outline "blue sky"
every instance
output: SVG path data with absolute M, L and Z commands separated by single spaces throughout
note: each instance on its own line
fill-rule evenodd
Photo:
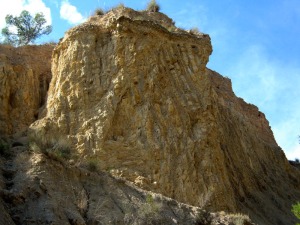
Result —
M 208 67 L 228 77 L 232 80 L 234 92 L 248 102 L 257 105 L 261 111 L 266 114 L 278 143 L 284 150 L 289 159 L 300 158 L 300 145 L 298 139 L 300 132 L 300 28 L 300 0 L 254 0 L 250 1 L 230 0 L 188 0 L 182 1 L 162 0 L 157 2 L 161 5 L 161 11 L 173 19 L 178 27 L 187 29 L 197 27 L 203 32 L 209 34 L 212 40 L 213 50 Z M 148 0 L 137 1 L 127 0 L 121 1 L 83 0 L 0 0 L 0 29 L 5 25 L 4 18 L 6 14 L 18 15 L 24 8 L 32 13 L 43 12 L 46 18 L 53 27 L 53 32 L 48 36 L 41 39 L 36 43 L 42 43 L 48 41 L 58 41 L 68 29 L 83 21 L 92 14 L 97 7 L 107 10 L 121 2 L 127 6 L 138 10 L 145 9 Z

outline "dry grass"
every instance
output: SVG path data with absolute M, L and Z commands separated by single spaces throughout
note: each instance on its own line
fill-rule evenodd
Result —
M 147 11 L 152 12 L 159 12 L 160 11 L 160 7 L 156 2 L 155 0 L 151 0 L 148 4 L 147 7 Z
M 87 169 L 92 172 L 95 172 L 99 170 L 98 161 L 99 160 L 93 159 L 88 159 L 86 165 L 87 165 Z
M 195 27 L 189 30 L 190 35 L 191 34 L 196 35 L 200 35 L 201 34 L 200 30 L 196 27 Z
M 42 153 L 53 159 L 61 161 L 63 160 L 70 159 L 71 157 L 71 146 L 70 142 L 67 138 L 66 136 L 59 134 L 51 134 L 53 135 L 42 133 L 44 132 L 38 132 L 34 131 L 30 133 L 29 138 L 29 148 L 32 152 L 41 153 Z
M 231 223 L 235 225 L 242 225 L 250 223 L 251 221 L 248 215 L 238 213 L 236 214 L 229 214 L 228 216 Z

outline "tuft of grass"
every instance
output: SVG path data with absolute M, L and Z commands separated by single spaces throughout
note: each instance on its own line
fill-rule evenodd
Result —
M 196 35 L 202 34 L 201 33 L 197 27 L 195 27 L 189 30 L 190 35 L 191 34 Z
M 156 0 L 151 0 L 148 4 L 146 10 L 150 12 L 158 12 L 160 11 L 160 7 L 156 2 Z
M 111 8 L 108 12 L 113 11 L 121 10 L 125 8 L 125 5 L 123 3 L 119 3 L 119 4 Z
M 229 216 L 231 223 L 232 224 L 236 225 L 240 225 L 249 224 L 251 221 L 248 215 L 243 215 L 245 214 L 236 213 L 238 214 L 229 214 Z
M 120 3 L 115 7 L 113 8 L 116 9 L 124 9 L 125 7 L 126 6 L 122 3 Z
M 102 16 L 106 13 L 105 12 L 102 8 L 98 8 L 94 11 L 94 15 L 98 16 Z
M 95 159 L 89 159 L 87 162 L 87 169 L 92 172 L 94 172 L 98 171 L 98 161 Z
M 47 156 L 51 158 L 59 161 L 63 161 L 71 158 L 71 145 L 69 141 L 65 136 L 60 134 L 50 135 L 44 134 L 41 132 L 32 132 L 29 136 L 29 149 L 33 152 L 38 153 L 42 153 Z

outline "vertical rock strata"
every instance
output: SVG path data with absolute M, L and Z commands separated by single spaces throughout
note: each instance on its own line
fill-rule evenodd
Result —
M 158 192 L 182 202 L 215 210 L 242 211 L 251 215 L 255 221 L 264 221 L 260 224 L 289 224 L 293 221 L 290 209 L 293 200 L 300 197 L 300 188 L 299 173 L 290 167 L 282 151 L 277 145 L 265 116 L 255 106 L 247 104 L 233 94 L 229 80 L 206 68 L 212 49 L 209 36 L 204 34 L 194 35 L 183 32 L 169 32 L 166 25 L 162 26 L 155 21 L 148 20 L 149 14 L 141 13 L 133 17 L 111 12 L 100 18 L 92 18 L 87 22 L 69 31 L 54 51 L 52 66 L 53 77 L 48 94 L 46 117 L 34 123 L 31 128 L 48 134 L 59 133 L 63 136 L 67 135 L 79 155 L 84 158 L 94 157 L 98 159 L 100 167 L 134 182 L 141 187 Z M 126 13 L 138 13 L 124 8 Z

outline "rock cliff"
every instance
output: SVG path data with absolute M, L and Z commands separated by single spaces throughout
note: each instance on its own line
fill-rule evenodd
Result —
M 5 45 L 0 45 L 0 136 L 4 136 L 11 135 L 15 133 L 25 131 L 31 123 L 38 119 L 39 109 L 45 102 L 47 92 L 51 78 L 51 53 L 54 47 L 53 45 L 35 46 L 27 46 L 16 48 Z
M 100 169 L 107 171 L 119 179 L 125 179 L 144 189 L 153 191 L 175 199 L 181 202 L 206 208 L 210 210 L 247 213 L 257 224 L 294 224 L 295 220 L 290 211 L 291 205 L 296 199 L 300 199 L 300 174 L 298 170 L 290 166 L 283 152 L 277 144 L 264 114 L 256 107 L 235 96 L 232 90 L 231 81 L 206 67 L 212 48 L 209 36 L 204 34 L 187 32 L 176 28 L 171 19 L 160 13 L 137 12 L 126 8 L 119 8 L 101 16 L 91 17 L 87 22 L 70 30 L 53 51 L 52 70 L 53 76 L 50 84 L 44 117 L 31 125 L 30 132 L 45 137 L 58 137 L 70 141 L 74 163 L 83 165 L 90 160 L 96 160 Z M 63 189 L 68 181 L 75 191 L 69 197 L 76 198 L 86 186 L 86 193 L 100 195 L 113 186 L 106 186 L 103 190 L 101 184 L 112 181 L 106 179 L 98 182 L 97 177 L 86 178 L 86 175 L 73 175 L 61 168 L 56 168 L 55 171 L 62 171 L 60 176 L 49 180 L 47 185 L 63 176 Z M 46 205 L 43 216 L 52 214 L 52 218 L 66 218 L 76 224 L 86 221 L 92 210 L 65 212 L 62 216 L 53 207 L 57 202 L 39 200 L 39 204 Z M 43 160 L 39 158 L 30 158 L 25 154 L 23 161 L 31 161 L 21 172 L 43 169 L 35 173 L 43 180 L 54 175 L 50 167 L 60 167 L 55 164 L 43 165 Z M 50 195 L 32 192 L 44 199 L 58 194 L 48 189 Z M 17 125 L 10 125 L 5 127 L 5 132 L 9 133 L 19 129 Z M 42 184 L 32 176 L 27 182 L 37 185 Z M 73 208 L 63 201 L 58 204 L 65 208 Z M 22 189 L 19 193 L 31 194 Z M 174 219 L 182 218 L 175 213 Z M 39 192 L 46 191 L 39 186 Z M 127 193 L 124 189 L 117 189 L 121 192 Z M 97 204 L 91 207 L 98 208 Z
M 182 202 L 215 210 L 222 210 L 248 213 L 258 224 L 293 224 L 294 220 L 290 210 L 293 201 L 300 198 L 300 173 L 290 166 L 283 152 L 277 144 L 264 114 L 256 107 L 235 96 L 232 90 L 230 80 L 206 68 L 209 56 L 213 52 L 209 36 L 204 34 L 193 34 L 174 28 L 171 20 L 162 14 L 158 13 L 137 12 L 124 8 L 112 11 L 101 17 L 92 17 L 89 21 L 70 30 L 55 49 L 53 55 L 52 67 L 53 77 L 50 86 L 46 117 L 34 123 L 30 129 L 48 135 L 59 133 L 72 142 L 77 154 L 83 161 L 89 158 L 96 158 L 102 170 L 109 169 L 113 175 L 126 178 L 142 188 L 157 192 Z

